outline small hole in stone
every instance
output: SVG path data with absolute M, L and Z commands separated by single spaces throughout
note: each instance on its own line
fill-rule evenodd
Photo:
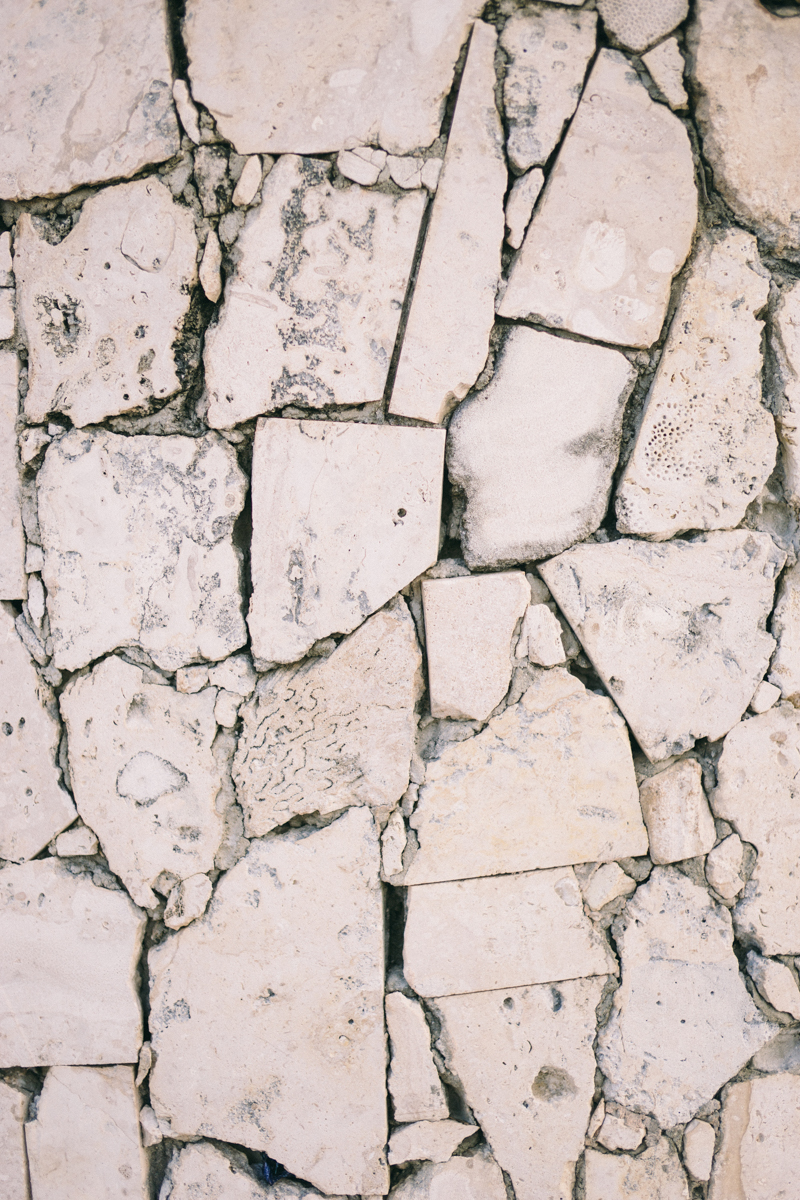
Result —
M 7 722 L 3 722 L 2 727 L 3 733 L 7 736 L 11 735 L 13 731 L 11 724 Z
M 405 517 L 407 514 L 406 510 L 403 508 L 399 508 L 397 511 L 397 516 L 401 518 Z
M 503 1001 L 503 1007 L 511 1011 L 514 1007 L 514 1000 L 510 997 L 506 997 Z
M 104 265 L 104 269 L 109 270 L 110 270 L 110 266 L 111 266 L 109 262 L 106 262 Z

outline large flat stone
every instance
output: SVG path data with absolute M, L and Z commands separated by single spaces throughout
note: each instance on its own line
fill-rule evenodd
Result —
M 626 538 L 609 544 L 578 546 L 538 568 L 641 746 L 652 762 L 684 752 L 699 738 L 720 739 L 740 719 L 765 672 L 775 642 L 764 627 L 772 606 L 775 580 L 785 559 L 768 535 L 738 530 L 712 533 L 691 542 L 675 541 L 656 546 Z
M 662 1137 L 635 1159 L 625 1155 L 602 1154 L 591 1148 L 587 1149 L 585 1163 L 585 1200 L 621 1200 L 636 1197 L 648 1200 L 689 1200 L 690 1195 L 687 1180 L 673 1143 L 666 1137 Z
M 385 1015 L 391 1050 L 391 1056 L 387 1082 L 392 1101 L 395 1120 L 399 1122 L 437 1123 L 447 1118 L 449 1111 L 444 1091 L 432 1055 L 430 1030 L 420 1003 L 396 991 L 387 995 L 385 1001 Z
M 426 199 L 424 190 L 397 196 L 367 191 L 359 187 L 332 187 L 329 162 L 287 155 L 281 158 L 264 182 L 262 203 L 250 212 L 235 247 L 236 270 L 229 278 L 219 320 L 207 333 L 204 353 L 209 425 L 222 429 L 289 405 L 311 408 L 379 402 L 382 398 Z
M 207 915 L 151 951 L 151 1031 L 156 1061 L 150 1080 L 151 1104 L 160 1120 L 169 1120 L 176 1137 L 198 1134 L 266 1151 L 292 1173 L 333 1195 L 386 1194 L 389 1178 L 382 1151 L 387 1141 L 383 1012 L 383 928 L 378 839 L 371 813 L 358 807 L 322 830 L 298 829 L 282 837 L 253 842 L 245 858 L 223 875 Z
M 508 287 L 497 309 L 505 317 L 533 317 L 547 324 L 603 341 L 634 346 L 648 346 L 658 338 L 669 299 L 671 281 L 689 252 L 697 214 L 693 159 L 688 134 L 679 119 L 663 106 L 652 101 L 625 58 L 617 51 L 601 50 L 524 243 L 514 263 Z
M 784 470 L 786 499 L 796 507 L 800 507 L 800 281 L 796 281 L 783 291 L 775 307 L 770 340 L 778 384 L 775 409 L 778 433 L 780 438 Z
M 27 595 L 27 581 L 25 573 L 25 539 L 21 515 L 20 470 L 16 433 L 19 404 L 18 397 L 18 356 L 12 352 L 0 351 L 0 461 L 0 598 L 8 600 L 24 599 Z
M 28 1108 L 28 1095 L 0 1081 L 0 1192 L 6 1200 L 30 1200 L 24 1125 Z
M 304 656 L 315 641 L 334 633 L 348 633 L 437 560 L 445 431 L 332 422 L 262 419 L 257 428 L 253 454 L 253 489 L 252 594 L 249 623 L 255 657 L 263 661 L 290 663 Z
M 795 1200 L 800 1194 L 796 1171 L 796 1149 L 800 1135 L 800 1077 L 787 1074 L 734 1083 L 724 1090 L 721 1120 L 721 1143 L 714 1160 L 709 1193 L 710 1200 L 772 1200 L 777 1197 Z

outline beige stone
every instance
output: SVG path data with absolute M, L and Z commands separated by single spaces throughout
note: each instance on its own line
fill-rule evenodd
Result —
M 688 98 L 683 81 L 685 62 L 677 41 L 674 37 L 661 43 L 643 56 L 643 61 L 655 83 L 673 110 L 681 110 L 688 107 Z
M 506 1200 L 506 1189 L 501 1170 L 485 1148 L 472 1156 L 456 1157 L 443 1164 L 426 1163 L 418 1171 L 402 1180 L 390 1193 L 391 1200 L 450 1200 Z
M 708 1200 L 771 1200 L 775 1197 L 796 1200 L 800 1193 L 796 1169 L 796 1149 L 800 1135 L 800 1078 L 794 1075 L 776 1075 L 733 1084 L 726 1088 L 723 1097 L 720 1150 L 715 1155 Z
M 222 252 L 218 236 L 214 230 L 209 230 L 199 270 L 199 279 L 207 299 L 214 303 L 218 300 L 222 292 L 222 277 L 221 272 Z
M 396 1128 L 392 1133 L 389 1140 L 388 1160 L 391 1165 L 417 1161 L 446 1162 L 464 1140 L 479 1131 L 479 1126 L 465 1124 L 451 1120 L 424 1121 Z
M 381 835 L 381 873 L 383 881 L 389 881 L 392 877 L 401 873 L 403 869 L 402 857 L 406 845 L 407 835 L 405 824 L 401 810 L 395 809 L 391 814 L 384 830 Z
M 209 681 L 209 672 L 207 666 L 179 667 L 175 674 L 175 683 L 177 691 L 186 694 L 195 694 L 208 685 Z
M 688 1184 L 675 1148 L 667 1138 L 663 1137 L 634 1159 L 626 1155 L 603 1154 L 593 1149 L 586 1150 L 585 1200 L 626 1200 L 630 1197 L 640 1197 L 645 1200 L 689 1200 Z
M 496 32 L 491 25 L 475 21 L 436 196 L 409 311 L 389 407 L 392 414 L 439 424 L 475 383 L 486 362 L 500 272 L 504 223 L 503 202 L 507 184 L 501 125 L 494 101 Z
M 387 160 L 387 165 L 391 179 L 400 187 L 407 189 L 422 187 L 422 180 L 421 176 L 424 160 L 410 156 L 400 156 L 388 155 Z
M 744 887 L 745 881 L 740 874 L 743 860 L 743 848 L 741 840 L 737 834 L 732 833 L 708 853 L 705 870 L 708 882 L 723 899 L 733 900 Z
M 244 698 L 250 697 L 255 689 L 257 678 L 249 653 L 245 652 L 233 655 L 214 665 L 210 666 L 207 673 L 209 683 L 221 689 L 225 689 Z
M 645 1124 L 641 1116 L 628 1110 L 618 1107 L 614 1113 L 607 1111 L 601 1127 L 596 1136 L 596 1140 L 606 1148 L 612 1151 L 633 1151 L 639 1147 L 645 1135 L 646 1129 Z
M 695 1119 L 688 1123 L 684 1130 L 683 1143 L 683 1156 L 684 1164 L 691 1178 L 705 1183 L 710 1177 L 716 1137 L 716 1132 L 713 1126 L 706 1121 Z
M 769 682 L 780 689 L 781 697 L 795 704 L 800 704 L 800 563 L 795 563 L 782 575 L 771 623 L 771 632 L 777 640 L 777 646 L 770 665 Z
M 784 470 L 786 499 L 796 507 L 800 507 L 800 383 L 800 281 L 796 281 L 783 291 L 775 307 L 770 340 L 776 371 L 777 386 L 775 400 L 776 422 L 782 449 L 781 454 Z
M 164 915 L 164 923 L 169 929 L 180 929 L 204 914 L 212 893 L 212 883 L 207 875 L 199 873 L 182 880 L 170 892 Z
M 24 1124 L 28 1108 L 28 1095 L 0 1081 L 0 1192 L 5 1200 L 29 1200 L 28 1171 L 25 1142 Z
M 536 604 L 528 607 L 525 613 L 516 650 L 516 657 L 527 657 L 532 664 L 548 667 L 560 665 L 566 661 L 561 624 L 547 604 Z
M 505 207 L 506 241 L 513 249 L 518 249 L 521 245 L 533 212 L 534 206 L 544 184 L 544 173 L 537 167 L 515 181 L 509 193 Z
M 172 88 L 172 95 L 180 122 L 191 141 L 198 145 L 201 141 L 201 136 L 198 111 L 192 99 L 187 83 L 182 79 L 175 79 Z
M 166 1177 L 172 1190 L 166 1193 L 165 1200 L 204 1200 L 265 1200 L 269 1197 L 278 1200 L 272 1189 L 267 1190 L 257 1182 L 245 1156 L 231 1148 L 213 1145 L 207 1142 L 200 1141 L 175 1150 L 169 1164 Z M 304 1194 L 315 1195 L 313 1189 L 304 1189 Z
M 777 703 L 781 698 L 781 691 L 779 687 L 763 680 L 759 685 L 748 707 L 750 711 L 757 715 L 766 711 Z
M 15 314 L 14 293 L 11 288 L 0 288 L 0 341 L 10 340 L 14 335 L 16 318 Z
M 692 758 L 673 764 L 661 772 L 643 781 L 639 789 L 641 807 L 649 838 L 649 855 L 654 864 L 663 865 L 703 855 L 712 849 L 716 840 L 715 826 L 702 786 L 702 771 L 698 762 Z
M 233 193 L 232 201 L 235 206 L 248 206 L 253 202 L 260 187 L 262 179 L 262 158 L 258 155 L 252 155 L 247 158 Z M 273 161 L 270 157 L 268 164 L 270 168 Z
M 749 951 L 746 961 L 747 971 L 764 999 L 778 1012 L 787 1013 L 796 1020 L 800 1020 L 800 990 L 796 979 L 790 968 L 781 962 L 761 956 L 754 951 Z
M 697 215 L 697 203 L 691 147 L 684 125 L 662 105 L 653 102 L 624 57 L 618 51 L 601 50 L 510 277 L 509 285 L 497 309 L 503 317 L 533 317 L 553 326 L 612 343 L 646 347 L 658 338 L 666 311 L 672 278 L 688 255 Z
M 0 461 L 0 598 L 10 600 L 24 599 L 27 594 L 25 570 L 25 557 L 26 549 L 21 512 L 19 461 L 16 439 L 16 426 L 18 414 L 18 359 L 15 353 L 0 350 L 0 446 L 2 450 Z
M 785 1072 L 800 1074 L 800 1029 L 795 1027 L 781 1029 L 771 1041 L 753 1057 L 752 1066 L 757 1070 L 773 1074 Z
M 630 895 L 636 888 L 636 882 L 623 871 L 616 862 L 611 862 L 602 865 L 592 873 L 586 884 L 581 887 L 584 901 L 591 910 L 598 911 L 606 905 L 623 896 Z
M 6 231 L 0 234 L 0 286 L 5 287 L 12 287 L 14 284 L 13 269 L 13 261 L 11 253 L 11 235 L 10 231 Z
M 80 824 L 58 835 L 55 841 L 55 851 L 57 855 L 63 857 L 76 856 L 91 856 L 98 853 L 98 839 L 91 829 L 84 825 Z
M 386 1024 L 390 1041 L 391 1057 L 388 1078 L 388 1087 L 392 1100 L 395 1119 L 400 1122 L 439 1123 L 448 1117 L 448 1104 L 432 1057 L 430 1032 L 421 1004 L 399 992 L 392 992 L 385 997 Z
M 364 186 L 371 186 L 377 183 L 380 175 L 386 164 L 387 156 L 386 151 L 373 149 L 368 145 L 340 151 L 337 157 L 337 169 L 344 177 Z
M 437 190 L 443 166 L 443 159 L 435 156 L 431 156 L 424 160 L 420 174 L 422 185 L 431 193 Z
M 598 0 L 598 8 L 607 30 L 617 41 L 627 48 L 639 52 L 670 32 L 686 18 L 688 11 L 688 0 Z

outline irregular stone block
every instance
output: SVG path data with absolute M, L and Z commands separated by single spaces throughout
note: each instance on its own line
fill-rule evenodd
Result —
M 683 1158 L 685 1167 L 692 1179 L 707 1182 L 710 1177 L 716 1138 L 716 1132 L 713 1126 L 706 1121 L 694 1119 L 685 1127 L 683 1139 Z
M 744 887 L 745 881 L 740 875 L 743 859 L 743 848 L 741 840 L 737 834 L 731 834 L 710 851 L 707 857 L 705 871 L 708 882 L 723 899 L 733 900 Z
M 249 619 L 254 658 L 271 663 L 290 663 L 304 656 L 315 642 L 333 633 L 349 633 L 437 560 L 445 431 L 334 422 L 262 419 L 257 428 L 253 454 L 253 533 L 251 563 L 253 587 Z
M 685 63 L 676 38 L 669 38 L 642 57 L 643 61 L 656 85 L 662 93 L 673 110 L 681 110 L 688 107 L 688 98 L 683 82 Z
M 747 971 L 764 999 L 778 1012 L 787 1013 L 796 1020 L 800 1020 L 800 989 L 793 973 L 784 963 L 763 957 L 754 951 L 749 951 L 746 961 Z
M 497 309 L 503 317 L 528 317 L 599 340 L 646 348 L 659 337 L 669 298 L 671 282 L 689 252 L 697 215 L 697 202 L 691 146 L 683 123 L 663 106 L 652 101 L 623 55 L 616 51 L 601 50 L 557 160 L 545 194 L 512 269 L 508 287 Z
M 800 507 L 800 396 L 800 281 L 796 281 L 792 286 L 785 289 L 775 307 L 770 340 L 777 380 L 775 403 L 776 422 L 781 445 L 781 454 L 784 470 L 786 499 L 795 507 Z
M 247 482 L 231 446 L 213 433 L 198 439 L 180 436 L 122 436 L 100 430 L 84 433 L 74 429 L 50 445 L 38 478 L 38 508 L 45 558 L 43 573 L 53 644 L 53 663 L 61 669 L 75 670 L 119 646 L 139 646 L 164 670 L 173 670 L 199 658 L 222 659 L 245 643 L 246 631 L 241 610 L 240 582 L 241 556 L 232 541 L 233 526 L 244 504 Z
M 533 211 L 534 206 L 544 183 L 544 174 L 539 168 L 535 168 L 515 181 L 509 193 L 505 206 L 506 242 L 514 249 L 518 249 L 521 245 Z
M 670 32 L 686 18 L 688 11 L 688 0 L 598 0 L 598 8 L 607 30 L 620 44 L 633 51 L 640 52 Z
M 527 657 L 531 663 L 548 667 L 560 665 L 566 661 L 561 624 L 548 605 L 543 603 L 529 606 L 524 616 L 516 651 L 516 657 Z
M 702 786 L 702 770 L 697 760 L 687 759 L 674 764 L 658 774 L 643 781 L 639 790 L 641 807 L 649 838 L 649 856 L 654 864 L 664 865 L 706 854 L 712 849 L 716 840 L 715 826 Z
M 457 1197 L 462 1200 L 506 1200 L 506 1189 L 501 1170 L 486 1149 L 469 1157 L 463 1156 L 454 1158 L 443 1164 L 426 1164 L 413 1174 L 402 1180 L 390 1193 L 391 1200 L 436 1200 L 440 1197 Z
M 371 814 L 356 808 L 322 830 L 298 829 L 282 837 L 253 842 L 246 856 L 221 878 L 207 914 L 151 951 L 151 1028 L 155 1061 L 150 1081 L 151 1103 L 160 1121 L 169 1120 L 175 1137 L 199 1134 L 269 1152 L 291 1172 L 331 1195 L 375 1195 L 388 1192 L 388 1173 L 382 1153 L 387 1140 L 383 1014 L 383 928 L 378 839 Z
M 648 758 L 653 762 L 689 750 L 698 737 L 716 741 L 729 731 L 744 712 L 765 671 L 775 643 L 764 627 L 772 606 L 775 582 L 785 558 L 768 535 L 737 530 L 707 534 L 690 542 L 674 541 L 656 546 L 629 539 L 576 547 L 538 568 Z
M 782 575 L 770 628 L 773 635 L 777 640 L 777 646 L 770 665 L 769 681 L 779 688 L 782 698 L 792 703 L 800 704 L 800 563 L 796 563 Z
M 788 1200 L 797 1194 L 796 1149 L 800 1135 L 800 1078 L 792 1075 L 776 1075 L 732 1084 L 723 1093 L 720 1148 L 715 1156 L 709 1192 L 709 1200 L 727 1200 L 734 1196 L 743 1200 L 769 1200 L 784 1193 Z
M 222 259 L 222 251 L 218 236 L 214 230 L 209 230 L 201 262 L 199 268 L 199 276 L 200 282 L 207 299 L 214 303 L 219 299 L 222 291 L 222 277 L 221 273 Z
M 636 889 L 636 882 L 621 869 L 615 861 L 603 865 L 593 872 L 586 884 L 581 886 L 584 901 L 591 910 L 598 911 L 607 904 L 622 896 L 630 895 Z
M 795 1027 L 788 1029 L 781 1029 L 771 1041 L 753 1057 L 752 1064 L 755 1069 L 769 1073 L 778 1073 L 787 1072 L 800 1075 L 800 1029 Z
M 81 856 L 92 856 L 98 853 L 98 839 L 92 830 L 84 825 L 80 824 L 60 834 L 55 840 L 55 853 L 60 857 Z
M 16 436 L 16 426 L 18 414 L 18 358 L 15 352 L 0 351 L 0 474 L 0 598 L 10 600 L 26 599 L 27 593 L 27 581 L 25 571 L 26 546 L 21 513 L 20 470 Z
M 421 1004 L 395 991 L 385 997 L 386 1022 L 391 1048 L 391 1058 L 388 1076 L 388 1087 L 392 1100 L 395 1120 L 401 1122 L 439 1122 L 448 1117 L 448 1106 L 431 1051 L 431 1035 Z
M 645 1135 L 646 1129 L 644 1121 L 639 1115 L 618 1106 L 613 1114 L 606 1110 L 602 1125 L 596 1136 L 596 1140 L 609 1150 L 633 1151 L 639 1147 Z
M 199 145 L 201 141 L 201 136 L 198 111 L 192 100 L 188 86 L 184 79 L 176 79 L 173 84 L 172 93 L 177 113 L 181 124 L 184 130 L 195 145 Z
M 765 711 L 774 706 L 781 698 L 781 689 L 770 682 L 762 681 L 756 690 L 749 706 L 750 711 L 757 715 Z M 774 623 L 774 613 L 773 615 L 773 625 Z
M 233 192 L 232 201 L 235 206 L 249 206 L 254 200 L 262 182 L 262 173 L 266 165 L 267 174 L 274 163 L 273 159 L 267 155 L 266 162 L 262 164 L 262 158 L 258 155 L 251 155 L 246 160 L 240 176 Z
M 168 1167 L 166 1177 L 172 1189 L 168 1193 L 169 1200 L 250 1200 L 278 1200 L 275 1189 L 266 1190 L 256 1179 L 245 1155 L 230 1148 L 213 1145 L 207 1142 L 196 1142 L 175 1151 Z M 312 1189 L 303 1189 L 303 1195 L 319 1194 Z
M 341 175 L 359 184 L 366 186 L 371 186 L 377 183 L 380 175 L 387 162 L 387 155 L 385 151 L 372 149 L 369 145 L 340 151 L 337 157 L 337 169 Z
M 649 1200 L 689 1200 L 689 1188 L 675 1148 L 667 1138 L 661 1137 L 657 1143 L 635 1158 L 624 1155 L 603 1154 L 591 1148 L 586 1150 L 585 1171 L 585 1200 L 606 1200 L 611 1197 L 645 1197 Z
M 388 1161 L 391 1165 L 415 1161 L 432 1161 L 438 1164 L 447 1161 L 462 1142 L 480 1129 L 477 1125 L 469 1125 L 451 1120 L 425 1121 L 396 1128 L 389 1139 Z
M 30 1200 L 24 1125 L 28 1108 L 28 1095 L 0 1081 L 0 1192 L 5 1200 Z

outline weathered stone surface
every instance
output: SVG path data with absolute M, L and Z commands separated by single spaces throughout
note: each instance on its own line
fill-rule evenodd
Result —
M 512 248 L 517 249 L 521 246 L 535 204 L 544 183 L 544 174 L 539 168 L 535 168 L 514 182 L 507 199 L 505 209 L 506 241 Z
M 674 1146 L 667 1138 L 662 1137 L 635 1159 L 624 1155 L 603 1154 L 590 1148 L 586 1150 L 585 1196 L 587 1200 L 625 1200 L 631 1197 L 640 1197 L 645 1200 L 690 1200 L 687 1181 Z
M 524 616 L 516 649 L 516 657 L 527 657 L 531 663 L 547 667 L 558 666 L 566 661 L 561 624 L 547 604 L 534 604 L 527 608 Z
M 508 127 L 507 154 L 513 170 L 519 174 L 534 165 L 544 165 L 560 139 L 566 121 L 572 116 L 580 96 L 588 63 L 595 50 L 597 16 L 589 11 L 572 13 L 563 9 L 536 5 L 513 14 L 503 28 L 499 44 L 508 57 L 503 94 L 506 121 Z
M 761 956 L 754 951 L 749 951 L 746 961 L 747 971 L 761 994 L 776 1011 L 787 1013 L 795 1019 L 800 1019 L 800 989 L 790 968 L 781 962 Z
M 415 706 L 422 693 L 422 662 L 413 619 L 400 597 L 365 622 L 325 659 L 308 659 L 301 666 L 282 668 L 263 677 L 252 700 L 243 708 L 243 727 L 233 769 L 238 798 L 244 811 L 246 836 L 261 836 L 300 813 L 331 813 L 357 803 L 385 809 L 395 806 L 407 788 L 416 727 Z
M 396 992 L 387 995 L 385 1001 L 386 1024 L 390 1041 L 391 1057 L 388 1078 L 388 1087 L 392 1100 L 395 1119 L 400 1122 L 439 1122 L 448 1117 L 448 1104 L 432 1057 L 430 1031 L 420 1003 Z
M 487 1150 L 483 1149 L 474 1155 L 457 1157 L 444 1164 L 427 1164 L 406 1178 L 390 1192 L 391 1200 L 442 1200 L 446 1197 L 456 1200 L 506 1200 L 506 1190 L 501 1170 Z
M 435 1001 L 442 1020 L 441 1046 L 448 1066 L 461 1081 L 466 1097 L 501 1167 L 510 1175 L 517 1200 L 564 1200 L 572 1195 L 576 1162 L 582 1150 L 594 1088 L 595 1061 L 592 1046 L 595 1033 L 595 1013 L 605 979 L 571 979 L 556 986 L 539 986 L 448 997 Z
M 781 699 L 781 689 L 770 682 L 762 681 L 757 688 L 751 701 L 749 707 L 750 711 L 758 715 L 759 714 L 766 711 Z
M 253 202 L 262 182 L 262 174 L 265 166 L 268 173 L 275 161 L 268 155 L 263 163 L 260 155 L 252 155 L 247 158 L 233 193 L 232 201 L 235 206 L 248 206 Z
M 52 1066 L 48 1072 L 38 1102 L 36 1119 L 25 1127 L 33 1200 L 76 1200 L 78 1196 L 96 1197 L 100 1200 L 149 1200 L 148 1164 L 140 1139 L 137 1098 L 132 1066 Z
M 387 161 L 387 155 L 385 151 L 371 148 L 368 145 L 340 151 L 337 157 L 337 168 L 340 174 L 349 179 L 364 186 L 371 186 L 377 183 Z
M 398 197 L 357 188 L 332 188 L 328 162 L 288 155 L 281 158 L 264 183 L 262 203 L 248 215 L 234 251 L 236 270 L 229 279 L 219 322 L 208 331 L 204 356 L 209 402 L 208 423 L 221 429 L 289 405 L 313 409 L 336 405 L 357 405 L 382 399 L 425 202 L 422 190 Z
M 9 600 L 24 599 L 27 594 L 25 567 L 25 538 L 22 524 L 19 467 L 19 457 L 16 440 L 16 425 L 18 413 L 18 359 L 16 353 L 0 351 L 0 479 L 0 598 Z
M 407 834 L 405 824 L 401 810 L 395 809 L 391 814 L 381 836 L 382 879 L 386 882 L 403 871 L 402 857 L 406 846 Z
M 212 883 L 207 875 L 200 873 L 180 881 L 170 892 L 164 915 L 164 923 L 169 929 L 181 929 L 204 913 L 212 893 Z
M 378 839 L 371 814 L 355 808 L 322 830 L 298 829 L 283 837 L 253 842 L 246 856 L 220 880 L 206 916 L 151 951 L 151 1029 L 155 1059 L 150 1085 L 152 1106 L 160 1120 L 169 1120 L 175 1136 L 199 1134 L 269 1152 L 290 1171 L 331 1195 L 387 1193 L 389 1179 L 382 1152 L 387 1139 L 383 1015 L 383 944 Z
M 172 93 L 175 106 L 181 124 L 189 137 L 197 146 L 201 139 L 198 110 L 193 102 L 187 83 L 182 79 L 175 79 L 172 88 Z
M 644 780 L 640 787 L 640 802 L 649 840 L 649 855 L 654 864 L 663 865 L 703 855 L 712 849 L 716 840 L 715 826 L 702 786 L 702 770 L 697 760 L 687 759 L 674 764 L 658 774 Z
M 629 1151 L 636 1150 L 640 1145 L 645 1135 L 646 1130 L 644 1121 L 640 1116 L 617 1105 L 614 1113 L 606 1110 L 602 1125 L 596 1135 L 596 1140 L 608 1149 L 614 1151 L 618 1150 Z
M 794 156 L 792 148 L 800 136 L 800 111 L 793 101 L 797 84 L 797 62 L 800 51 L 800 25 L 795 21 L 783 19 L 752 0 L 701 0 L 694 8 L 694 19 L 687 34 L 696 99 L 695 111 L 700 130 L 704 156 L 712 169 L 715 186 L 736 215 L 746 224 L 754 226 L 765 242 L 780 253 L 797 256 L 800 251 L 800 179 L 792 167 Z
M 13 337 L 15 328 L 15 314 L 14 293 L 12 289 L 8 288 L 0 288 L 0 341 L 5 341 Z
M 245 1156 L 231 1148 L 222 1149 L 205 1141 L 187 1145 L 174 1153 L 167 1170 L 167 1179 L 171 1188 L 166 1194 L 165 1200 L 267 1200 L 273 1190 L 268 1191 L 257 1182 Z M 314 1189 L 305 1189 L 310 1196 Z M 272 1195 L 272 1200 L 277 1200 L 277 1196 Z
M 429 762 L 416 809 L 409 820 L 421 846 L 407 872 L 406 883 L 415 884 L 615 859 L 647 853 L 647 839 L 641 815 L 626 727 L 609 699 L 589 693 L 580 681 L 561 668 L 540 672 L 521 700 L 490 721 L 488 727 L 474 737 L 446 746 L 438 757 Z
M 551 870 L 415 886 L 408 890 L 404 950 L 404 973 L 410 985 L 422 997 L 437 997 L 585 977 L 616 971 L 616 961 L 603 937 L 596 932 L 583 911 L 580 893 L 571 867 Z
M 710 1178 L 716 1136 L 716 1132 L 713 1126 L 706 1121 L 694 1119 L 685 1127 L 683 1142 L 683 1155 L 684 1165 L 692 1178 L 704 1182 Z
M 769 681 L 780 689 L 782 698 L 794 704 L 800 704 L 800 561 L 785 571 L 781 579 L 771 623 L 771 632 L 777 640 L 777 646 L 770 665 Z
M 79 824 L 74 827 L 58 835 L 55 841 L 55 853 L 60 857 L 81 856 L 91 856 L 98 853 L 98 839 L 92 830 L 83 824 Z
M 622 964 L 622 983 L 615 995 L 609 1023 L 599 1032 L 597 1061 L 606 1077 L 605 1098 L 655 1116 L 664 1129 L 686 1121 L 770 1039 L 774 1029 L 754 1007 L 741 977 L 733 950 L 733 931 L 729 912 L 673 867 L 656 867 L 647 883 L 640 887 L 612 928 Z
M 90 879 L 73 872 L 55 857 L 7 867 L 0 872 L 0 922 L 3 950 L 0 960 L 0 1067 L 63 1064 L 136 1062 L 142 1039 L 142 1026 L 138 992 L 137 968 L 146 917 L 124 893 L 95 886 Z
M 253 525 L 252 560 L 253 593 L 248 620 L 255 658 L 268 662 L 290 663 L 302 657 L 316 641 L 333 633 L 348 633 L 437 560 L 445 431 L 331 422 L 261 419 L 257 429 L 253 454 Z
M 800 1030 L 796 1026 L 788 1029 L 781 1029 L 772 1040 L 753 1057 L 752 1064 L 755 1069 L 769 1073 L 789 1072 L 795 1074 L 800 1074 Z
M 770 1200 L 777 1197 L 795 1200 L 800 1193 L 796 1169 L 796 1149 L 800 1135 L 800 1078 L 793 1075 L 777 1075 L 729 1085 L 723 1095 L 721 1146 L 715 1157 L 708 1200 Z
M 743 858 L 743 848 L 741 840 L 737 834 L 731 834 L 710 851 L 707 857 L 705 871 L 708 882 L 723 899 L 732 900 L 743 889 L 745 881 L 740 874 Z
M 586 884 L 581 887 L 584 901 L 591 910 L 598 911 L 607 904 L 622 896 L 630 895 L 636 888 L 636 882 L 623 871 L 616 862 L 610 862 L 599 867 L 590 877 Z
M 24 1127 L 28 1106 L 28 1095 L 0 1081 L 0 1192 L 5 1200 L 29 1200 L 28 1175 Z
M 507 181 L 501 125 L 494 101 L 496 31 L 486 23 L 475 21 L 444 160 L 402 344 L 389 409 L 394 414 L 439 424 L 458 401 L 464 398 L 486 363 L 500 273 L 504 225 L 503 202 Z
M 401 1164 L 413 1161 L 429 1161 L 440 1163 L 447 1161 L 462 1142 L 473 1134 L 478 1132 L 478 1126 L 465 1124 L 452 1120 L 424 1121 L 396 1128 L 389 1139 L 388 1160 L 390 1164 Z
M 704 736 L 713 742 L 728 732 L 745 710 L 767 666 L 774 642 L 764 627 L 772 606 L 775 579 L 785 559 L 768 535 L 740 530 L 711 533 L 691 542 L 675 541 L 657 546 L 626 539 L 603 545 L 580 545 L 538 568 L 606 686 L 628 721 L 642 749 L 653 762 L 683 752 Z
M 685 63 L 676 38 L 670 38 L 657 46 L 643 57 L 643 61 L 655 83 L 673 110 L 680 110 L 688 107 L 688 98 L 683 82 Z
M 598 8 L 606 28 L 618 42 L 627 48 L 639 52 L 673 30 L 686 18 L 688 10 L 688 0 L 598 0 Z
M 525 327 L 516 327 L 509 333 L 489 385 L 463 403 L 450 423 L 447 454 L 451 479 L 466 495 L 466 510 L 462 519 L 461 536 L 464 559 L 471 568 L 510 565 L 555 554 L 595 531 L 604 517 L 618 455 L 623 409 L 636 375 L 619 351 L 568 340 Z
M 140 646 L 163 669 L 172 670 L 199 658 L 222 659 L 247 641 L 239 593 L 240 555 L 232 543 L 232 528 L 244 503 L 247 483 L 233 449 L 214 433 L 198 439 L 188 437 L 123 436 L 101 431 L 83 433 L 74 429 L 49 446 L 38 480 L 39 518 L 45 554 L 44 576 L 56 667 L 73 670 L 120 646 Z
M 765 307 L 769 292 L 769 277 L 760 262 L 755 238 L 739 230 L 730 230 L 720 239 L 705 238 L 697 251 L 661 357 L 632 454 L 618 488 L 616 506 L 618 527 L 622 532 L 663 540 L 686 530 L 727 528 L 737 525 L 773 470 L 777 448 L 774 419 L 762 403 L 762 322 L 753 315 Z
M 209 230 L 199 270 L 199 279 L 207 299 L 214 303 L 219 299 L 222 291 L 222 278 L 221 274 L 222 252 L 218 236 L 214 230 Z
M 56 0 L 45 7 L 31 2 L 15 6 L 4 25 L 5 48 L 0 64 L 0 123 L 4 131 L 4 150 L 0 176 L 0 197 L 21 199 L 67 192 L 78 185 L 131 176 L 149 163 L 167 160 L 179 150 L 179 134 L 171 97 L 172 76 L 165 10 L 159 0 L 134 0 L 122 8 L 111 0 L 86 5 L 76 0 Z
M 497 312 L 506 317 L 535 317 L 544 323 L 612 343 L 646 347 L 658 338 L 668 303 L 671 281 L 688 254 L 698 211 L 691 146 L 683 124 L 663 106 L 653 102 L 624 57 L 616 51 L 602 49 L 512 273 Z
M 800 508 L 800 280 L 784 290 L 775 308 L 771 341 L 778 385 L 775 400 L 777 428 L 781 443 L 787 501 Z

